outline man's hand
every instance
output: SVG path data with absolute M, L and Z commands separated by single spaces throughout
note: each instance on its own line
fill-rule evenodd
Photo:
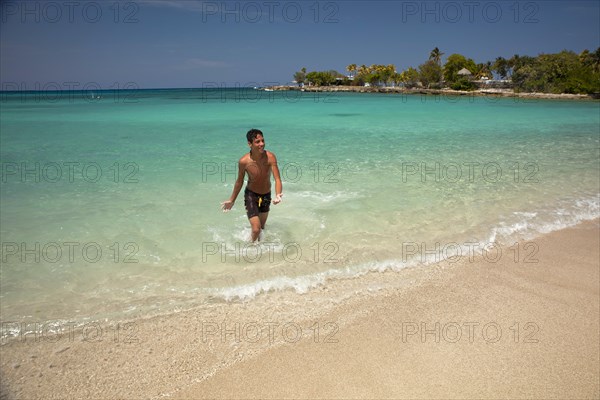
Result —
M 223 212 L 225 213 L 229 211 L 230 211 L 234 204 L 234 201 L 228 200 L 226 201 L 221 203 L 221 207 Z
M 275 205 L 281 202 L 282 200 L 283 193 L 282 193 L 278 195 L 276 195 L 276 196 L 272 201 L 273 204 Z

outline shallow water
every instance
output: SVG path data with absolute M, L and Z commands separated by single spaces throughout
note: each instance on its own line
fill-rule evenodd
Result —
M 293 289 L 302 293 L 333 279 L 356 277 L 368 271 L 398 270 L 406 266 L 427 265 L 453 255 L 483 249 L 495 243 L 507 245 L 599 216 L 600 164 L 599 140 L 600 116 L 598 102 L 560 101 L 342 93 L 261 92 L 248 89 L 214 90 L 172 90 L 55 94 L 3 94 L 0 125 L 2 176 L 0 200 L 2 248 L 1 292 L 3 321 L 61 319 L 73 321 L 159 312 L 220 299 L 251 299 L 263 291 Z M 248 245 L 249 228 L 241 196 L 230 214 L 221 214 L 219 204 L 231 195 L 239 157 L 248 150 L 244 135 L 251 127 L 263 130 L 268 149 L 277 155 L 283 181 L 284 202 L 273 207 L 260 246 Z

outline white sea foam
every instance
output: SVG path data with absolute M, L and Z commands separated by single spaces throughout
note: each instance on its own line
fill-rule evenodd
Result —
M 564 201 L 555 208 L 549 211 L 527 212 L 513 212 L 511 216 L 500 222 L 496 227 L 492 228 L 488 240 L 490 242 L 495 242 L 507 244 L 511 241 L 522 239 L 527 240 L 540 235 L 567 228 L 574 226 L 584 221 L 592 220 L 600 218 L 600 202 L 598 197 L 590 197 L 573 201 Z
M 546 233 L 574 226 L 581 222 L 600 218 L 600 209 L 597 197 L 574 201 L 574 207 L 566 208 L 559 207 L 549 212 L 537 211 L 513 212 L 509 221 L 501 221 L 498 226 L 492 228 L 486 240 L 473 240 L 463 243 L 454 243 L 445 247 L 441 247 L 434 251 L 425 251 L 420 247 L 417 252 L 411 252 L 409 258 L 406 253 L 400 258 L 381 261 L 364 262 L 337 269 L 331 269 L 316 273 L 292 277 L 288 276 L 277 276 L 247 284 L 208 290 L 211 295 L 226 301 L 248 301 L 263 293 L 287 290 L 292 290 L 299 294 L 304 294 L 313 289 L 324 286 L 331 280 L 359 278 L 369 273 L 397 272 L 406 268 L 421 266 L 425 267 L 446 260 L 457 260 L 461 256 L 467 256 L 480 255 L 488 251 L 490 247 L 499 244 L 512 244 L 511 240 L 527 240 Z
M 316 202 L 329 203 L 334 201 L 355 199 L 359 197 L 359 193 L 355 192 L 339 191 L 324 193 L 313 191 L 300 191 L 298 192 L 293 192 L 289 197 L 298 197 L 312 200 Z
M 405 262 L 394 259 L 382 261 L 378 261 L 363 263 L 339 269 L 331 269 L 317 273 L 293 277 L 283 276 L 274 277 L 243 285 L 208 290 L 210 294 L 218 298 L 221 298 L 227 301 L 240 300 L 244 301 L 252 299 L 262 293 L 266 293 L 275 291 L 292 290 L 299 294 L 304 294 L 315 288 L 326 285 L 327 282 L 334 279 L 351 279 L 360 277 L 370 272 L 382 273 L 388 271 L 394 271 L 396 272 L 408 267 L 413 267 L 421 264 L 421 260 L 415 257 Z

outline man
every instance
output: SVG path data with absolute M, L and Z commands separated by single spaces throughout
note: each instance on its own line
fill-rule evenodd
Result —
M 238 176 L 234 186 L 232 195 L 229 199 L 221 204 L 223 212 L 228 212 L 232 208 L 244 182 L 244 176 L 248 173 L 248 183 L 245 190 L 244 199 L 247 214 L 251 227 L 251 242 L 258 240 L 262 229 L 264 229 L 270 208 L 271 200 L 275 205 L 282 201 L 282 185 L 275 155 L 264 149 L 265 145 L 263 133 L 257 129 L 251 129 L 246 135 L 250 152 L 241 157 L 239 161 Z M 271 199 L 271 171 L 275 180 L 276 197 L 272 200 Z

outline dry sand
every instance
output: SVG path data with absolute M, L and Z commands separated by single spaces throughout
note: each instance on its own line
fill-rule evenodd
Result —
M 2 399 L 59 398 L 241 398 L 421 398 L 479 398 L 596 399 L 600 397 L 600 228 L 597 220 L 505 248 L 497 263 L 483 258 L 383 274 L 375 273 L 347 282 L 332 283 L 328 288 L 304 295 L 285 293 L 263 295 L 248 303 L 216 303 L 204 308 L 117 325 L 107 322 L 83 332 L 76 330 L 60 334 L 29 335 L 2 342 L 1 351 Z M 372 286 L 377 279 L 398 280 L 394 289 L 358 291 L 345 300 L 326 305 L 314 299 L 334 293 L 336 285 Z

